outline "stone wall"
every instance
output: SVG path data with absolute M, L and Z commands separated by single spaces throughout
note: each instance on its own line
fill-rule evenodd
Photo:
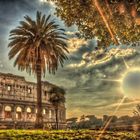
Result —
M 25 128 L 32 127 L 33 127 L 35 119 L 36 119 L 36 110 L 37 112 L 36 105 L 36 94 L 37 96 L 36 89 L 36 84 L 31 82 L 27 82 L 24 78 L 25 77 L 16 76 L 16 75 L 0 73 L 0 126 L 3 127 L 11 128 L 15 127 L 20 128 L 27 127 Z M 42 99 L 44 126 L 47 127 L 54 127 L 55 123 L 55 111 L 53 105 L 49 102 L 49 98 L 50 94 L 49 92 L 54 85 L 47 82 L 42 82 Z M 59 124 L 60 128 L 64 128 L 65 127 L 66 117 L 66 113 L 65 104 L 61 104 L 59 107 L 58 115 L 59 119 Z M 58 88 L 60 87 L 55 86 Z

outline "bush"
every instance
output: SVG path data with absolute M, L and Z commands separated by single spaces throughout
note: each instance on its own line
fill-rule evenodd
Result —
M 0 138 L 4 140 L 96 140 L 99 136 L 101 133 L 100 131 L 86 130 L 72 130 L 66 131 L 62 130 L 54 131 L 36 130 L 0 130 Z M 136 133 L 130 132 L 105 132 L 101 137 L 101 139 L 99 140 L 134 140 L 138 139 Z

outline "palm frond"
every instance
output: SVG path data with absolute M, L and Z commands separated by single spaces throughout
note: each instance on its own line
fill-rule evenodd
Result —
M 55 22 L 50 20 L 51 15 L 50 14 L 47 18 L 46 16 L 41 14 L 41 12 L 37 12 L 36 16 L 36 20 L 34 20 L 28 16 L 25 16 L 25 21 L 20 21 L 20 26 L 12 30 L 11 29 L 8 47 L 10 47 L 9 55 L 9 59 L 16 58 L 15 61 L 14 66 L 18 66 L 18 69 L 22 71 L 25 70 L 29 73 L 36 73 L 36 70 L 37 60 L 41 59 L 40 60 L 41 72 L 45 75 L 47 69 L 50 73 L 56 74 L 55 73 L 58 68 L 59 64 L 63 67 L 64 61 L 68 59 L 66 54 L 69 53 L 67 49 L 67 44 L 66 42 L 67 40 L 64 29 L 59 28 L 59 25 L 55 24 Z

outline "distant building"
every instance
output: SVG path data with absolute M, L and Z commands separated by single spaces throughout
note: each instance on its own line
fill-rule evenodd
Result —
M 136 116 L 130 117 L 132 116 L 126 116 L 128 115 L 124 116 L 118 117 L 114 115 L 114 116 L 103 115 L 103 118 L 98 118 L 94 115 L 89 115 L 85 116 L 83 114 L 79 120 L 77 119 L 79 118 L 73 118 L 75 117 L 67 119 L 67 127 L 71 129 L 86 129 L 99 130 L 103 130 L 105 128 L 107 130 L 118 130 L 118 131 L 122 130 L 125 131 L 123 130 L 130 131 L 140 131 L 140 116 Z M 88 119 L 85 119 L 86 118 Z
M 37 95 L 36 92 L 36 84 L 31 82 L 27 82 L 24 77 L 17 76 L 12 74 L 8 74 L 0 73 L 0 127 L 11 128 L 15 127 L 18 128 L 32 128 L 36 119 L 36 111 L 37 113 L 36 104 Z M 51 128 L 55 126 L 55 111 L 53 105 L 49 102 L 49 98 L 50 94 L 49 91 L 54 87 L 60 89 L 57 91 L 62 92 L 60 91 L 64 90 L 54 85 L 47 82 L 42 82 L 42 99 L 43 113 L 44 125 L 46 128 L 51 127 Z M 58 115 L 59 119 L 59 128 L 64 128 L 66 123 L 66 112 L 65 105 L 63 102 L 59 107 Z

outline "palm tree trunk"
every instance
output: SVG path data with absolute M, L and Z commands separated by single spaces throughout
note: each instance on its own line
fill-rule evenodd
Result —
M 40 129 L 44 128 L 43 127 L 43 123 L 42 108 L 42 92 L 41 77 L 41 60 L 38 60 L 36 66 L 37 81 L 37 113 L 36 117 L 35 128 Z
M 59 128 L 58 115 L 58 107 L 55 108 L 55 113 L 56 117 L 55 115 L 56 123 L 56 130 L 60 129 Z

